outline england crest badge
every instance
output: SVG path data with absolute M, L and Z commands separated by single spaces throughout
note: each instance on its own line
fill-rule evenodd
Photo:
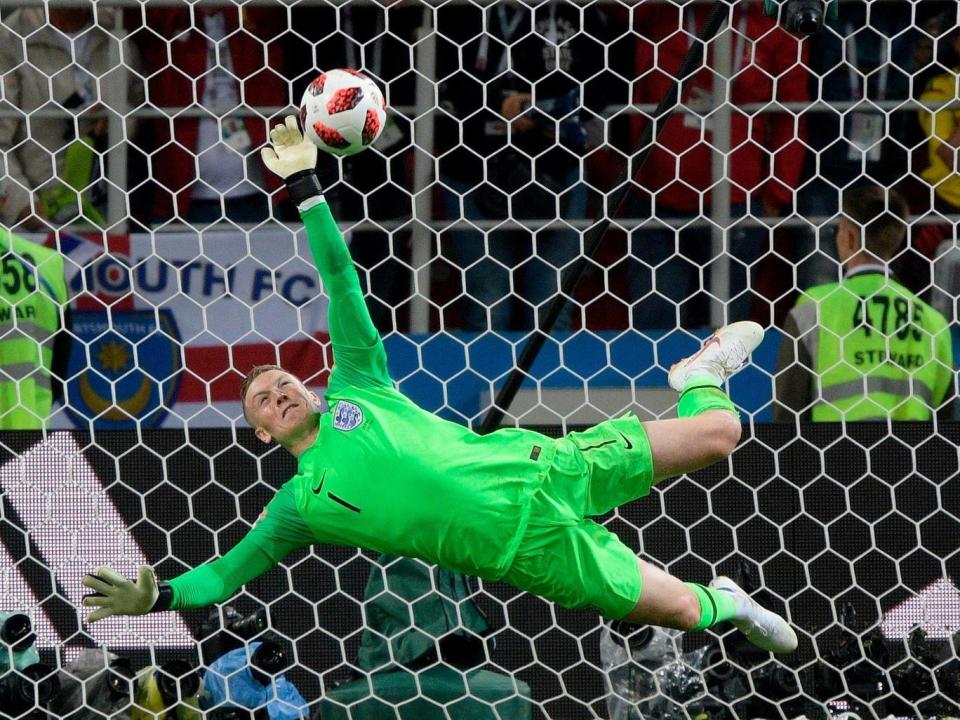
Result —
M 334 412 L 333 427 L 343 431 L 351 431 L 360 425 L 363 421 L 363 412 L 361 408 L 350 402 L 341 400 L 338 403 Z

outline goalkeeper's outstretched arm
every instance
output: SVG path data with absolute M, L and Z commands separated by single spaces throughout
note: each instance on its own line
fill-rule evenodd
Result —
M 288 190 L 304 221 L 313 258 L 329 298 L 328 320 L 330 337 L 336 354 L 337 347 L 367 348 L 377 344 L 379 335 L 371 319 L 363 297 L 358 276 L 346 244 L 324 198 L 315 170 L 317 155 L 317 147 L 300 133 L 295 116 L 288 116 L 284 125 L 277 125 L 271 132 L 272 147 L 263 148 L 261 155 L 265 165 L 273 172 L 285 180 Z
M 255 524 L 235 546 L 221 557 L 186 572 L 165 583 L 158 584 L 151 567 L 141 567 L 137 581 L 130 581 L 109 567 L 98 567 L 95 574 L 85 576 L 81 582 L 95 592 L 84 598 L 83 604 L 97 609 L 86 618 L 91 622 L 114 615 L 140 615 L 153 611 L 191 609 L 225 601 L 244 585 L 272 568 L 293 551 L 311 544 L 314 538 L 298 512 L 291 492 L 283 487 L 268 505 Z
M 242 586 L 277 565 L 258 544 L 245 537 L 224 556 L 189 571 L 159 586 L 151 567 L 141 566 L 137 581 L 131 581 L 108 567 L 97 568 L 96 574 L 83 577 L 83 584 L 95 592 L 84 597 L 83 604 L 98 608 L 86 618 L 89 623 L 115 615 L 140 615 L 155 611 L 197 608 L 221 602 L 229 598 Z

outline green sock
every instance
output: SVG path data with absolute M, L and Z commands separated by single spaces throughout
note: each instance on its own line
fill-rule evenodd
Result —
M 734 413 L 739 419 L 739 414 L 730 399 L 722 389 L 714 384 L 715 380 L 704 378 L 692 378 L 680 395 L 678 409 L 678 417 L 693 417 L 709 410 L 720 409 Z
M 701 606 L 701 616 L 699 624 L 689 631 L 699 631 L 719 623 L 737 618 L 737 603 L 730 593 L 703 586 L 699 584 L 688 582 L 684 584 L 696 594 Z

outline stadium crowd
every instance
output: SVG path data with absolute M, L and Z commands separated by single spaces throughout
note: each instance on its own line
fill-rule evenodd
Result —
M 581 285 L 577 300 L 600 297 L 585 316 L 567 307 L 557 329 L 706 327 L 718 318 L 715 295 L 727 295 L 725 318 L 782 323 L 799 289 L 837 278 L 836 253 L 829 236 L 843 187 L 862 178 L 902 190 L 915 217 L 960 208 L 947 153 L 960 143 L 960 135 L 949 131 L 929 153 L 924 140 L 953 127 L 952 115 L 894 106 L 913 97 L 936 102 L 957 59 L 955 6 L 925 2 L 913 21 L 911 3 L 892 1 L 868 20 L 864 4 L 846 5 L 835 27 L 801 43 L 761 13 L 760 2 L 744 2 L 734 11 L 729 121 L 727 171 L 730 207 L 713 208 L 713 125 L 717 120 L 712 71 L 704 67 L 687 82 L 682 107 L 666 125 L 622 214 L 630 234 L 612 232 L 597 258 L 610 280 L 595 272 Z M 25 8 L 4 21 L 8 41 L 28 27 L 44 27 L 26 41 L 31 63 L 23 63 L 18 42 L 0 42 L 10 104 L 29 114 L 52 100 L 83 119 L 74 138 L 66 120 L 49 115 L 0 121 L 0 146 L 8 160 L 2 220 L 22 231 L 86 222 L 105 227 L 109 123 L 125 113 L 130 228 L 161 228 L 175 221 L 205 227 L 220 220 L 254 226 L 272 217 L 291 222 L 296 214 L 256 156 L 270 124 L 322 67 L 362 67 L 386 86 L 395 113 L 377 150 L 345 160 L 341 185 L 334 162 L 323 168 L 332 203 L 343 221 L 405 222 L 413 213 L 411 189 L 416 155 L 409 116 L 417 101 L 415 66 L 403 47 L 417 38 L 425 17 L 416 4 L 343 8 L 297 7 L 291 13 L 270 7 L 99 11 L 59 9 L 45 26 L 41 10 Z M 480 331 L 491 321 L 494 330 L 523 330 L 535 324 L 533 309 L 555 293 L 558 272 L 580 253 L 580 236 L 636 147 L 641 131 L 704 21 L 708 6 L 700 3 L 684 13 L 599 4 L 574 14 L 551 2 L 536 8 L 502 5 L 488 12 L 486 35 L 472 37 L 483 10 L 468 4 L 450 4 L 436 10 L 435 74 L 438 90 L 430 152 L 438 159 L 428 192 L 442 260 L 431 265 L 438 300 L 458 298 L 432 319 L 432 325 Z M 365 230 L 357 262 L 374 268 L 372 292 L 388 307 L 409 296 L 413 276 L 401 266 L 409 257 L 410 231 Z M 892 268 L 910 289 L 930 299 L 934 256 L 952 231 L 947 223 L 919 224 Z M 710 284 L 721 247 L 711 241 L 711 222 L 728 224 L 723 252 L 730 257 L 728 289 Z M 122 99 L 115 82 L 95 79 L 113 52 L 123 54 Z M 60 71 L 48 98 L 44 79 L 53 67 Z M 120 26 L 128 33 L 121 43 L 102 29 Z M 350 27 L 330 34 L 338 11 Z M 58 180 L 41 156 L 55 156 Z M 799 112 L 815 99 L 825 104 Z

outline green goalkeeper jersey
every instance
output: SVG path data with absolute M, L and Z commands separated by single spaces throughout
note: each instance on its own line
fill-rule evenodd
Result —
M 299 458 L 297 475 L 283 485 L 249 533 L 224 556 L 171 580 L 174 609 L 197 607 L 224 600 L 245 583 L 277 564 L 291 551 L 315 543 L 354 546 L 390 554 L 419 558 L 452 570 L 491 579 L 501 578 L 508 570 L 529 518 L 531 496 L 540 486 L 555 453 L 554 440 L 528 430 L 506 429 L 484 436 L 421 409 L 395 389 L 387 371 L 385 350 L 364 303 L 358 278 L 345 243 L 325 203 L 319 203 L 302 213 L 315 262 L 329 297 L 328 323 L 334 358 L 326 399 L 330 410 L 320 416 L 317 439 Z

